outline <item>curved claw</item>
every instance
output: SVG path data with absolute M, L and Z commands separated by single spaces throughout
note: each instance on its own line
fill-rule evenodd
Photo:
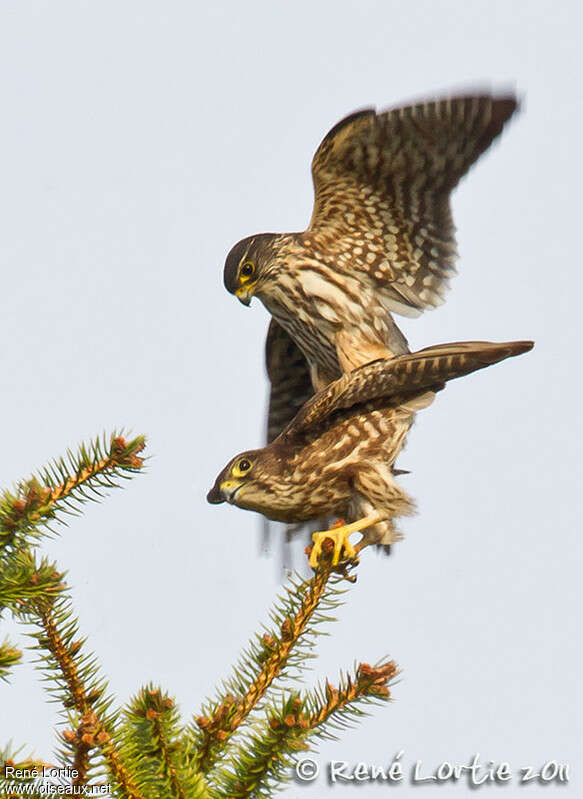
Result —
M 346 527 L 340 527 L 327 531 L 315 532 L 312 537 L 314 544 L 310 557 L 309 563 L 312 568 L 317 568 L 319 558 L 322 552 L 322 545 L 324 541 L 329 538 L 333 541 L 334 545 L 332 560 L 332 565 L 336 566 L 339 562 L 342 553 L 347 560 L 356 557 L 356 551 L 349 539 L 350 531 L 346 532 Z
M 315 532 L 312 537 L 314 543 L 309 560 L 309 565 L 316 570 L 321 553 L 324 540 L 330 539 L 334 542 L 334 547 L 332 561 L 332 565 L 336 566 L 339 562 L 342 555 L 347 559 L 353 559 L 357 557 L 357 550 L 350 542 L 349 537 L 352 533 L 361 531 L 386 518 L 383 514 L 376 512 L 370 515 L 350 524 L 343 524 L 340 526 L 332 526 L 331 530 Z

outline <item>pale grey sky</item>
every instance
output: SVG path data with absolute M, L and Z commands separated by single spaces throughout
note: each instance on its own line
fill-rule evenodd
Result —
M 523 112 L 457 191 L 453 204 L 460 249 L 459 273 L 446 306 L 415 320 L 401 320 L 413 349 L 448 340 L 535 338 L 533 353 L 454 383 L 420 416 L 400 462 L 421 513 L 401 524 L 406 537 L 389 560 L 366 554 L 339 621 L 321 643 L 314 678 L 390 654 L 403 668 L 392 705 L 376 709 L 359 727 L 320 747 L 321 768 L 332 758 L 385 764 L 401 749 L 406 770 L 419 758 L 430 771 L 445 760 L 466 764 L 474 754 L 519 768 L 555 760 L 572 764 L 571 795 L 581 792 L 580 635 L 574 616 L 580 605 L 580 308 L 582 288 L 579 245 L 583 110 L 579 84 L 581 9 L 575 2 L 247 2 L 32 2 L 0 4 L 0 209 L 2 428 L 1 485 L 7 485 L 85 438 L 121 425 L 148 435 L 149 473 L 88 511 L 45 548 L 68 571 L 81 626 L 121 702 L 151 679 L 175 695 L 186 718 L 196 711 L 266 615 L 279 583 L 274 561 L 258 556 L 257 517 L 234 508 L 207 506 L 204 495 L 229 456 L 261 442 L 266 389 L 261 353 L 268 316 L 258 303 L 245 310 L 222 286 L 223 258 L 235 240 L 253 232 L 303 229 L 311 213 L 310 158 L 322 135 L 343 115 L 363 105 L 385 106 L 465 85 L 516 89 L 523 98 Z M 56 715 L 30 666 L 21 666 L 0 690 L 0 744 L 11 737 L 49 758 Z M 331 790 L 322 776 L 310 786 L 291 784 L 286 796 L 324 796 Z M 532 783 L 521 790 L 515 777 L 504 796 L 537 794 L 544 788 Z M 399 795 L 432 796 L 434 788 L 404 783 Z M 378 796 L 387 786 L 361 786 L 358 797 Z M 446 796 L 467 796 L 466 785 L 451 786 Z M 351 784 L 333 789 L 340 797 L 355 793 Z

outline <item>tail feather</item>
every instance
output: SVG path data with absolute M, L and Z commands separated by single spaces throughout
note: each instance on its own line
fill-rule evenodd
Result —
M 466 375 L 509 358 L 528 352 L 535 344 L 531 341 L 518 341 L 497 343 L 477 341 L 451 343 L 432 346 L 410 354 L 400 356 L 387 363 L 387 374 L 393 377 L 395 387 L 411 389 L 428 387 L 434 383 L 440 383 Z
M 497 343 L 473 341 L 437 345 L 420 351 L 391 358 L 373 361 L 349 372 L 320 391 L 302 407 L 282 435 L 294 434 L 320 423 L 336 411 L 349 409 L 374 400 L 387 399 L 394 406 L 415 401 L 411 409 L 416 410 L 431 402 L 430 392 L 440 391 L 447 381 L 457 378 L 528 351 L 534 346 L 533 341 L 520 341 Z

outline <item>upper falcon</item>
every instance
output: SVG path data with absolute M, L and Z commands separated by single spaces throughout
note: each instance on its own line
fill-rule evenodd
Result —
M 333 127 L 319 146 L 312 161 L 315 201 L 310 225 L 304 233 L 253 235 L 237 243 L 227 256 L 224 273 L 225 287 L 246 304 L 256 295 L 273 315 L 267 342 L 267 356 L 272 392 L 269 426 L 271 439 L 291 419 L 299 401 L 293 390 L 301 391 L 301 402 L 344 372 L 374 360 L 408 352 L 407 341 L 392 319 L 392 312 L 412 316 L 441 303 L 454 269 L 456 246 L 449 196 L 460 179 L 499 134 L 518 106 L 515 97 L 482 94 L 446 98 L 380 112 L 370 108 L 350 115 Z M 287 352 L 290 361 L 277 360 L 273 354 Z

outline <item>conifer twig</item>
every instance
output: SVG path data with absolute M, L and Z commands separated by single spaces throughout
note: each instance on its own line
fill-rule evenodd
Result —
M 110 773 L 127 799 L 144 799 L 136 785 L 133 776 L 122 761 L 114 743 L 109 725 L 100 716 L 94 706 L 103 695 L 103 688 L 97 688 L 88 693 L 80 675 L 76 659 L 80 648 L 80 642 L 69 644 L 65 641 L 57 625 L 52 605 L 37 603 L 36 613 L 44 634 L 41 643 L 52 656 L 62 676 L 68 695 L 64 702 L 65 707 L 74 707 L 81 717 L 81 723 L 76 733 L 66 730 L 62 737 L 74 748 L 75 757 L 86 774 L 88 767 L 88 754 L 91 749 L 98 747 L 108 765 Z
M 138 719 L 144 720 L 148 728 L 148 738 L 150 742 L 149 755 L 154 749 L 163 774 L 168 781 L 174 797 L 178 799 L 186 799 L 183 787 L 179 779 L 173 755 L 176 748 L 171 739 L 165 723 L 175 706 L 174 702 L 171 698 L 152 686 L 148 686 L 146 689 L 142 689 L 132 707 L 132 714 Z
M 9 608 L 16 613 L 20 613 L 30 600 L 55 596 L 64 590 L 63 573 L 58 572 L 55 564 L 43 558 L 38 565 L 34 554 L 29 548 L 14 553 L 3 565 L 0 574 L 0 609 Z
M 281 707 L 270 707 L 267 716 L 267 721 L 262 730 L 255 732 L 241 745 L 231 761 L 230 767 L 218 775 L 219 789 L 222 795 L 238 799 L 271 795 L 275 785 L 285 780 L 284 772 L 292 765 L 297 754 L 308 749 L 307 739 L 314 735 L 322 735 L 321 727 L 329 722 L 335 716 L 357 711 L 357 704 L 363 701 L 386 700 L 390 698 L 389 682 L 397 673 L 397 668 L 393 660 L 375 667 L 360 663 L 353 678 L 348 675 L 337 689 L 326 682 L 325 700 L 321 703 L 312 696 L 301 696 L 296 693 L 286 699 Z
M 292 651 L 305 631 L 325 591 L 333 571 L 330 557 L 321 564 L 312 578 L 305 582 L 297 592 L 300 597 L 299 607 L 292 616 L 287 616 L 282 622 L 278 636 L 264 635 L 263 640 L 267 653 L 259 670 L 250 683 L 245 693 L 238 698 L 228 693 L 210 716 L 200 716 L 195 719 L 201 732 L 197 758 L 198 768 L 204 773 L 208 772 L 231 736 L 245 720 L 287 664 Z
M 391 694 L 388 684 L 398 673 L 398 668 L 394 661 L 390 660 L 374 667 L 366 663 L 359 664 L 354 678 L 348 677 L 336 688 L 326 681 L 323 693 L 324 701 L 320 702 L 316 696 L 311 698 L 313 709 L 304 718 L 310 731 L 315 732 L 324 725 L 334 716 L 341 714 L 361 699 L 389 700 Z
M 20 661 L 22 657 L 22 652 L 11 644 L 7 639 L 0 646 L 0 679 L 7 680 L 10 669 Z
M 164 730 L 159 717 L 152 719 L 152 725 L 154 729 L 154 733 L 160 742 L 160 753 L 164 772 L 169 780 L 173 794 L 178 799 L 186 799 L 184 791 L 178 777 L 177 771 L 170 755 L 169 746 L 169 742 L 164 739 Z
M 61 572 L 45 559 L 37 563 L 32 544 L 61 513 L 77 513 L 80 504 L 142 469 L 143 436 L 128 441 L 116 434 L 80 448 L 78 455 L 55 461 L 39 475 L 19 484 L 15 494 L 5 492 L 0 498 L 0 610 L 8 607 L 17 618 L 37 626 L 33 635 L 50 692 L 58 697 L 70 727 L 62 732 L 61 763 L 75 769 L 71 788 L 87 788 L 96 769 L 107 772 L 118 799 L 232 799 L 236 797 L 269 797 L 288 776 L 285 772 L 300 751 L 308 749 L 310 736 L 329 736 L 328 727 L 345 725 L 352 715 L 362 715 L 361 703 L 390 698 L 388 684 L 397 671 L 390 661 L 375 667 L 360 663 L 353 676 L 342 677 L 337 688 L 329 684 L 301 694 L 285 690 L 283 680 L 299 677 L 312 653 L 310 649 L 322 623 L 332 620 L 328 613 L 338 605 L 341 579 L 355 580 L 349 574 L 354 561 L 332 567 L 333 540 L 325 539 L 318 568 L 311 579 L 293 578 L 270 613 L 272 625 L 253 637 L 215 701 L 204 706 L 194 725 L 185 728 L 172 698 L 154 686 L 143 688 L 124 710 L 110 710 L 112 698 L 106 695 L 107 683 L 99 675 L 95 655 L 82 651 L 86 640 L 80 637 Z M 0 678 L 21 654 L 6 642 L 0 646 Z
M 175 799 L 210 799 L 210 794 L 204 777 L 195 768 L 191 754 L 189 741 L 185 739 L 183 725 L 173 699 L 160 689 L 152 685 L 147 685 L 133 698 L 125 712 L 125 726 L 119 731 L 122 744 L 122 753 L 134 758 L 137 777 L 146 793 L 151 789 L 154 796 L 171 797 Z
M 145 460 L 138 455 L 145 448 L 145 439 L 142 435 L 128 441 L 122 436 L 113 434 L 109 441 L 96 438 L 88 445 L 81 445 L 76 456 L 68 450 L 67 461 L 63 458 L 57 459 L 35 476 L 19 484 L 15 494 L 6 490 L 0 498 L 0 550 L 14 545 L 18 538 L 28 534 L 37 538 L 40 534 L 40 528 L 47 527 L 50 531 L 49 522 L 57 517 L 58 512 L 77 513 L 79 504 L 94 498 L 88 491 L 101 498 L 100 489 L 108 489 L 118 485 L 115 478 L 124 476 L 124 472 L 133 473 L 142 469 Z
M 159 751 L 164 772 L 170 783 L 174 796 L 178 799 L 186 799 L 183 788 L 178 778 L 177 770 L 172 758 L 171 749 L 172 744 L 168 739 L 162 720 L 162 711 L 157 711 L 151 708 L 147 712 L 147 718 L 152 723 L 153 733 L 159 744 Z M 166 704 L 168 709 L 174 705 L 173 701 L 168 698 L 163 700 Z
M 72 786 L 82 786 L 87 784 L 90 762 L 90 752 L 97 732 L 96 727 L 96 714 L 92 711 L 88 711 L 83 715 L 76 731 L 68 730 L 63 731 L 62 736 L 64 740 L 73 750 L 74 754 L 72 768 L 77 774 L 72 781 Z

